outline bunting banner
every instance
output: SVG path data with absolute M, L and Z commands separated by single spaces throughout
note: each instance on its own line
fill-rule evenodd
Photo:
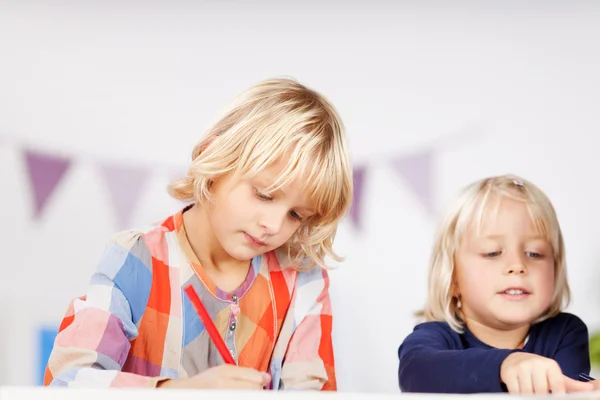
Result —
M 111 204 L 116 215 L 117 226 L 120 230 L 129 228 L 130 218 L 133 211 L 138 204 L 149 177 L 152 171 L 141 166 L 133 166 L 113 164 L 100 165 L 100 174 L 107 188 Z
M 425 209 L 429 214 L 433 214 L 435 206 L 434 201 L 434 170 L 433 166 L 434 160 L 434 152 L 433 148 L 429 148 L 422 151 L 397 157 L 391 160 L 392 165 L 396 173 L 402 177 L 415 195 L 418 201 Z
M 353 202 L 348 218 L 354 230 L 361 231 L 364 227 L 364 199 L 369 169 L 377 162 L 381 161 L 392 167 L 394 171 L 401 179 L 401 185 L 412 192 L 416 200 L 429 216 L 435 212 L 435 162 L 438 149 L 434 142 L 415 152 L 392 156 L 357 166 L 353 169 L 353 181 L 354 185 Z M 127 164 L 104 159 L 100 160 L 93 157 L 85 157 L 85 161 L 97 168 L 102 183 L 107 189 L 107 199 L 114 213 L 115 226 L 119 229 L 128 229 L 132 220 L 132 216 L 143 197 L 149 181 L 155 174 L 166 175 L 165 180 L 169 183 L 186 175 L 188 168 L 181 165 L 159 166 L 152 163 Z M 71 168 L 77 164 L 77 157 L 73 157 L 16 146 L 22 152 L 30 185 L 33 208 L 32 215 L 35 220 L 42 217 L 48 205 L 56 196 L 56 192 Z M 177 206 L 184 206 L 183 202 L 174 201 Z M 8 143 L 7 139 L 1 142 Z
M 34 219 L 39 219 L 51 197 L 56 188 L 60 183 L 71 164 L 71 160 L 65 157 L 55 155 L 45 154 L 36 151 L 26 150 L 24 155 L 25 157 L 28 176 L 33 194 L 34 210 Z
M 353 171 L 353 198 L 352 205 L 350 211 L 350 217 L 352 223 L 356 229 L 361 230 L 362 226 L 362 197 L 364 184 L 366 173 L 366 167 L 356 167 Z

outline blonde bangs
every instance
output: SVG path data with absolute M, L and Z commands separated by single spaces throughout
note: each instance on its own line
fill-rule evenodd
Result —
M 475 198 L 477 206 L 474 211 L 470 212 L 466 207 L 461 220 L 464 221 L 477 221 L 477 225 L 474 227 L 477 235 L 480 235 L 483 227 L 483 222 L 486 215 L 494 221 L 497 215 L 503 199 L 507 198 L 524 204 L 527 208 L 531 223 L 533 224 L 536 234 L 545 239 L 552 245 L 553 249 L 560 249 L 557 232 L 559 232 L 558 222 L 554 211 L 549 202 L 540 197 L 540 193 L 523 185 L 516 185 L 513 181 L 507 182 L 504 180 L 497 182 L 489 182 L 478 194 Z M 465 226 L 461 226 L 463 233 L 467 228 L 466 223 Z

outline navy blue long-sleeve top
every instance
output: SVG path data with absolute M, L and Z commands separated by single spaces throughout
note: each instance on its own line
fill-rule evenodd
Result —
M 467 328 L 463 334 L 453 331 L 446 322 L 427 322 L 417 325 L 399 347 L 399 389 L 404 392 L 456 393 L 507 392 L 506 387 L 500 380 L 500 367 L 507 356 L 516 351 L 524 351 L 556 360 L 565 375 L 577 380 L 580 373 L 590 374 L 589 338 L 587 327 L 580 318 L 568 313 L 561 314 L 536 324 L 531 327 L 526 343 L 522 349 L 498 349 L 490 346 L 477 339 Z

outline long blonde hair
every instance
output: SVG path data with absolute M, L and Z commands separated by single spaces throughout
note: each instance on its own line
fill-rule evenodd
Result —
M 286 246 L 287 256 L 293 266 L 304 264 L 318 265 L 327 268 L 324 258 L 328 256 L 337 261 L 342 260 L 332 248 L 339 221 L 343 218 L 351 206 L 353 189 L 351 164 L 343 125 L 337 112 L 323 96 L 292 79 L 283 78 L 265 80 L 239 94 L 218 120 L 209 128 L 204 137 L 195 147 L 192 153 L 192 162 L 185 177 L 174 182 L 169 187 L 169 193 L 177 200 L 202 202 L 211 200 L 211 182 L 226 174 L 234 173 L 255 176 L 278 160 L 286 159 L 287 163 L 281 174 L 269 190 L 275 190 L 292 181 L 303 182 L 305 190 L 316 209 L 315 215 L 305 221 Z
M 555 289 L 550 306 L 536 322 L 554 316 L 567 306 L 570 300 L 570 290 L 567 279 L 565 252 L 563 237 L 555 210 L 547 196 L 535 185 L 515 175 L 504 175 L 482 179 L 471 184 L 461 191 L 449 209 L 437 232 L 431 256 L 429 270 L 427 303 L 424 309 L 416 314 L 428 321 L 446 321 L 452 329 L 460 333 L 465 328 L 456 301 L 452 293 L 455 265 L 455 255 L 469 227 L 474 223 L 476 229 L 480 230 L 491 196 L 506 197 L 526 203 L 531 218 L 536 228 L 553 246 L 555 277 Z

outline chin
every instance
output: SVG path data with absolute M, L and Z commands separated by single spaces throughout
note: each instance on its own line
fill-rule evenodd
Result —
M 227 250 L 225 251 L 234 259 L 240 261 L 248 261 L 253 259 L 256 255 L 261 254 L 244 249 L 232 249 L 231 251 Z
M 517 327 L 525 325 L 530 325 L 537 318 L 532 314 L 529 313 L 525 314 L 517 315 L 513 314 L 504 316 L 501 315 L 496 318 L 502 324 L 508 327 Z

